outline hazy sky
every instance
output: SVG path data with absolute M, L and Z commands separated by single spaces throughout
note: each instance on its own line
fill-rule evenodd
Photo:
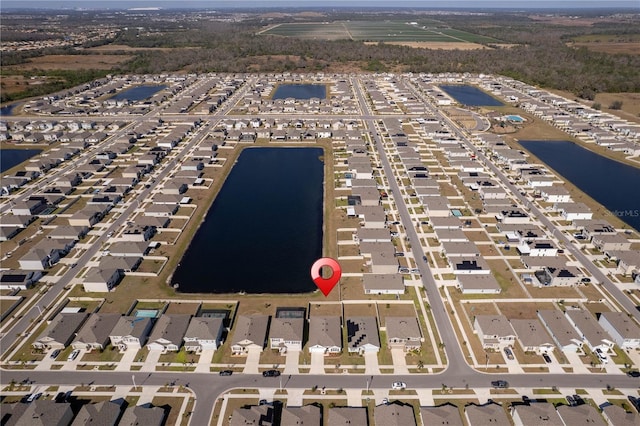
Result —
M 583 0 L 560 0 L 556 1 L 542 0 L 458 0 L 436 1 L 400 0 L 393 1 L 385 0 L 251 0 L 221 1 L 187 0 L 89 0 L 2 0 L 0 8 L 89 8 L 94 9 L 117 8 L 146 7 L 179 8 L 228 8 L 233 7 L 294 8 L 317 7 L 382 7 L 390 9 L 394 7 L 433 8 L 471 8 L 475 9 L 494 8 L 522 9 L 527 8 L 574 8 L 578 9 L 591 8 L 615 8 L 619 7 L 640 9 L 640 0 L 601 0 L 597 1 Z

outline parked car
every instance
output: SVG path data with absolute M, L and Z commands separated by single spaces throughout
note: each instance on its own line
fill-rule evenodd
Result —
M 545 354 L 542 355 L 544 360 L 545 360 L 546 363 L 551 363 L 552 361 L 552 360 L 549 355 L 545 353 Z
M 504 350 L 505 355 L 506 355 L 509 360 L 513 360 L 514 358 L 513 352 L 512 351 L 509 347 L 505 347 Z
M 566 397 L 567 403 L 568 401 L 569 406 L 576 406 L 577 404 L 573 396 L 570 395 Z
M 271 370 L 267 370 L 263 372 L 263 377 L 277 377 L 281 375 L 280 371 L 273 369 Z
M 392 389 L 397 390 L 402 390 L 406 389 L 407 386 L 406 383 L 402 382 L 393 382 L 392 385 Z
M 220 377 L 221 376 L 230 376 L 234 373 L 233 372 L 232 370 L 223 370 L 219 372 Z
M 72 351 L 70 355 L 68 356 L 67 361 L 72 361 L 76 359 L 80 353 L 80 351 L 81 350 L 77 349 L 73 351 Z
M 259 399 L 259 405 L 267 405 L 268 403 L 269 402 L 265 399 L 261 399 L 260 401 Z
M 629 377 L 633 377 L 635 378 L 640 377 L 640 371 L 636 370 L 631 370 L 626 373 Z
M 584 399 L 580 396 L 576 394 L 574 394 L 573 396 L 574 402 L 575 400 L 576 405 L 584 405 L 585 403 Z
M 52 359 L 56 359 L 57 357 L 60 353 L 61 352 L 60 349 L 58 349 L 54 350 L 50 355 L 51 360 Z
M 508 382 L 503 380 L 499 380 L 495 381 L 492 381 L 491 384 L 493 387 L 497 389 L 501 389 L 508 388 L 509 386 Z
M 30 403 L 36 400 L 42 396 L 42 393 L 40 392 L 32 394 L 26 399 L 27 404 L 28 403 Z

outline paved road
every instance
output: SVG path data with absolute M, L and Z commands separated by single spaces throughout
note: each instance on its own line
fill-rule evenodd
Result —
M 481 160 L 502 182 L 505 187 L 518 199 L 520 203 L 528 208 L 531 212 L 547 229 L 551 234 L 564 244 L 567 250 L 595 277 L 598 282 L 602 284 L 612 297 L 630 314 L 637 320 L 640 321 L 640 309 L 590 260 L 575 245 L 542 211 L 525 196 L 522 195 L 519 188 L 512 184 L 504 172 L 491 161 L 487 158 L 485 154 L 469 141 L 464 132 L 450 119 L 444 114 L 438 110 L 432 107 L 432 112 L 444 120 L 460 140 L 464 142 L 467 147 L 476 154 L 477 158 Z M 416 90 L 413 92 L 422 99 L 426 104 L 430 106 L 427 100 Z

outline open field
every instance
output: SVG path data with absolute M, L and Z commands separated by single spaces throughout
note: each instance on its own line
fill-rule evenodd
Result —
M 435 41 L 431 42 L 417 41 L 415 42 L 386 42 L 388 44 L 411 47 L 414 48 L 420 48 L 438 50 L 466 50 L 489 49 L 489 47 L 480 44 L 465 42 L 459 42 Z M 365 44 L 375 44 L 378 42 L 365 42 Z
M 640 41 L 636 42 L 573 42 L 568 44 L 568 46 L 577 48 L 581 47 L 585 47 L 589 50 L 611 54 L 637 54 L 640 50 Z
M 129 60 L 134 56 L 124 55 L 104 55 L 97 54 L 93 55 L 48 55 L 40 57 L 36 57 L 31 59 L 26 63 L 9 67 L 6 70 L 32 70 L 36 69 L 47 70 L 58 70 L 62 69 L 67 70 L 94 69 L 111 69 Z
M 337 21 L 329 23 L 286 23 L 273 26 L 260 32 L 260 34 L 273 35 L 311 39 L 334 40 L 341 39 L 349 39 L 357 41 L 384 42 L 394 43 L 455 43 L 471 44 L 478 43 L 494 43 L 498 40 L 454 29 L 433 30 L 403 22 L 391 21 L 378 22 L 372 21 Z M 426 47 L 419 45 L 411 47 Z

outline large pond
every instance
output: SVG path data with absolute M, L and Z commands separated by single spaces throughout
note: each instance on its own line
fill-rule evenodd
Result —
M 322 160 L 323 150 L 319 148 L 247 148 L 242 152 L 188 248 L 172 278 L 172 284 L 179 284 L 178 291 L 190 293 L 226 293 L 235 292 L 258 293 L 301 293 L 316 290 L 310 276 L 310 267 L 322 255 L 323 191 L 324 165 Z
M 41 152 L 41 150 L 35 149 L 0 149 L 0 173 L 3 173 L 7 170 L 13 167 L 18 165 Z
M 13 113 L 14 109 L 20 104 L 15 103 L 13 104 L 9 104 L 2 107 L 0 107 L 0 117 L 3 116 L 8 116 L 13 115 Z
M 108 99 L 119 100 L 139 101 L 149 98 L 161 90 L 168 86 L 162 85 L 143 85 L 139 86 L 136 86 L 118 93 Z
M 611 213 L 637 230 L 640 230 L 640 169 L 629 166 L 602 156 L 569 141 L 525 141 L 519 141 L 521 145 L 562 176 L 608 209 Z
M 282 84 L 277 87 L 273 96 L 273 99 L 282 99 L 291 98 L 305 100 L 313 98 L 326 99 L 326 85 L 310 84 Z
M 442 85 L 439 87 L 461 104 L 468 106 L 501 106 L 503 103 L 477 88 L 473 86 L 465 85 Z

